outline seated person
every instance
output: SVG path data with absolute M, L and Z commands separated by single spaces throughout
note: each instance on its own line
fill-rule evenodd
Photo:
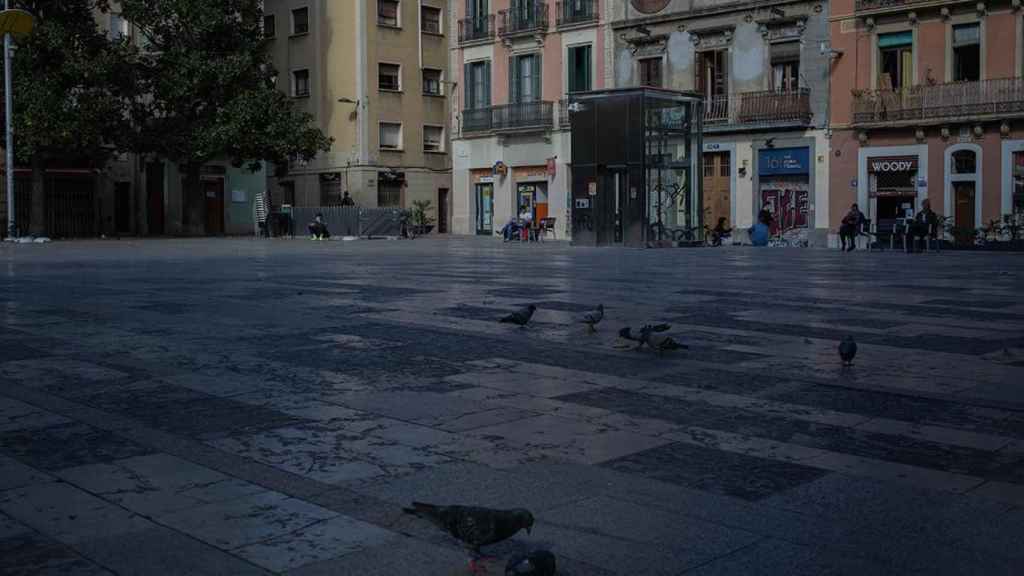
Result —
M 329 238 L 330 236 L 329 232 L 323 220 L 322 213 L 317 213 L 314 220 L 307 227 L 314 240 L 324 240 Z
M 515 219 L 510 219 L 508 223 L 502 228 L 501 233 L 505 242 L 513 241 L 520 233 L 520 227 Z
M 936 236 L 938 218 L 930 206 L 930 201 L 926 199 L 922 203 L 922 208 L 911 222 L 907 224 L 905 239 L 906 252 L 911 253 L 915 250 L 916 240 L 919 238 L 923 239 Z
M 851 251 L 855 249 L 855 245 L 856 237 L 867 220 L 859 209 L 858 204 L 852 204 L 849 212 L 844 217 L 841 224 L 840 229 L 841 251 Z
M 731 229 L 726 226 L 727 219 L 724 217 L 720 217 L 716 225 L 712 230 L 712 241 L 714 246 L 720 246 L 724 238 L 730 237 L 731 233 Z

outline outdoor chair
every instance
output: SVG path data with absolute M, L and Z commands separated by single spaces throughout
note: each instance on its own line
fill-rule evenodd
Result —
M 857 231 L 854 241 L 856 244 L 856 240 L 862 237 L 866 238 L 866 251 L 872 251 L 878 241 L 877 233 L 878 232 L 872 229 L 873 221 L 869 219 L 865 219 L 861 227 Z
M 550 234 L 553 238 L 557 238 L 555 227 L 556 221 L 556 217 L 548 217 L 540 219 L 540 227 L 538 235 L 539 239 L 542 241 L 545 235 Z

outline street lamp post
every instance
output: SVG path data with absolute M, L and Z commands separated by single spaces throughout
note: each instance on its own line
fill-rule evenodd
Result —
M 5 169 L 7 197 L 8 236 L 12 238 L 17 236 L 15 209 L 14 173 L 14 145 L 12 121 L 13 111 L 12 76 L 11 43 L 11 33 L 7 31 L 4 35 L 5 107 L 5 150 L 6 154 Z M 5 0 L 4 10 L 9 10 L 10 0 Z

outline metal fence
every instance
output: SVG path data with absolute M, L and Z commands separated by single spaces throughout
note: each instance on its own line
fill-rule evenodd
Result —
M 330 234 L 334 236 L 358 236 L 362 237 L 379 236 L 399 236 L 401 232 L 401 209 L 387 208 L 369 208 L 332 206 L 320 207 L 301 206 L 292 208 L 292 214 L 294 233 L 301 236 L 307 234 L 307 227 L 317 214 L 321 214 Z

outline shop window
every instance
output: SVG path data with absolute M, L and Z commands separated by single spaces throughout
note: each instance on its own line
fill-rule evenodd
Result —
M 433 7 L 423 6 L 421 9 L 421 31 L 434 34 L 441 34 L 441 10 Z
M 1024 224 L 1024 152 L 1013 152 L 1013 173 L 1014 177 L 1013 200 L 1013 215 L 1019 224 Z
M 968 150 L 955 151 L 951 156 L 951 174 L 974 174 L 977 172 L 976 159 L 976 154 Z
M 380 149 L 385 150 L 401 150 L 401 131 L 402 125 L 398 123 L 381 122 L 379 129 Z
M 404 180 L 393 177 L 389 177 L 388 173 L 380 173 L 378 181 L 378 207 L 385 208 L 400 208 L 402 203 L 401 199 Z
M 953 81 L 979 81 L 981 77 L 981 48 L 980 23 L 953 26 Z
M 401 87 L 400 79 L 401 73 L 400 65 L 381 63 L 379 66 L 379 90 L 386 91 L 399 91 Z
M 441 70 L 431 69 L 423 69 L 423 93 L 429 95 L 441 95 L 442 75 Z
M 591 90 L 591 45 L 587 45 L 571 47 L 568 50 L 569 67 L 568 74 L 568 90 L 570 93 L 587 91 Z
M 779 92 L 793 92 L 799 89 L 800 81 L 799 77 L 800 61 L 800 42 L 795 42 L 774 43 L 771 47 L 772 77 L 772 90 Z
M 395 27 L 399 27 L 399 0 L 378 0 L 378 24 L 382 26 Z
M 309 30 L 309 12 L 308 8 L 301 8 L 292 10 L 292 34 L 295 35 L 307 34 Z
M 320 202 L 321 206 L 336 206 L 341 204 L 342 194 L 342 179 L 340 173 L 324 173 L 320 175 Z
M 890 34 L 883 34 L 878 36 L 879 53 L 879 89 L 884 90 L 899 90 L 911 87 L 913 83 L 913 34 L 909 31 Z
M 662 60 L 659 56 L 654 58 L 645 58 L 637 61 L 639 81 L 641 86 L 659 87 L 663 87 L 662 66 Z

